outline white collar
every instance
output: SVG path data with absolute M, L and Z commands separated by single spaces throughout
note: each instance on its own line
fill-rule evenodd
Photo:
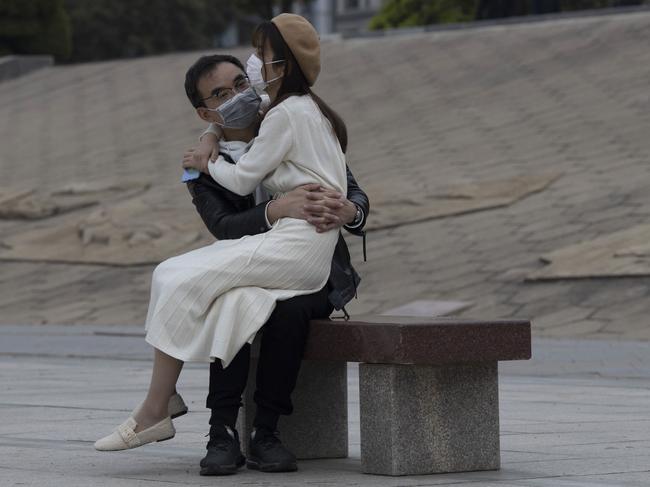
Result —
M 232 141 L 219 141 L 220 151 L 226 154 L 231 157 L 234 162 L 237 162 L 242 155 L 247 152 L 251 145 L 252 145 L 253 141 L 247 142 L 234 140 Z

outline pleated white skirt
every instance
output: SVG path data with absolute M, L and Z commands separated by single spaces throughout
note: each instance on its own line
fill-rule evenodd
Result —
M 256 333 L 269 318 L 277 301 L 303 294 L 311 294 L 323 288 L 329 277 L 332 257 L 338 238 L 338 229 L 318 234 L 314 226 L 302 220 L 282 217 L 268 232 L 232 240 L 222 240 L 208 246 L 166 260 L 155 268 L 152 279 L 151 295 L 145 327 L 147 343 L 182 361 L 211 361 L 220 359 L 225 368 L 245 343 L 252 343 Z

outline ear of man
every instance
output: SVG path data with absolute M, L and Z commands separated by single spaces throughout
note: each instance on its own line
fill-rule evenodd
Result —
M 214 123 L 216 120 L 217 122 L 215 114 L 211 111 L 204 107 L 197 107 L 196 111 L 199 117 L 206 122 L 210 123 Z

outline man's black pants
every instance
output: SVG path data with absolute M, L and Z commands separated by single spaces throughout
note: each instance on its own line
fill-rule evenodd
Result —
M 285 301 L 278 301 L 272 314 L 261 330 L 262 334 L 259 360 L 256 375 L 256 390 L 254 394 L 254 400 L 257 406 L 257 412 L 253 423 L 255 427 L 264 426 L 276 430 L 279 416 L 291 414 L 293 407 L 290 396 L 295 386 L 309 330 L 310 319 L 328 318 L 334 308 L 328 300 L 328 285 L 320 291 L 310 295 L 298 296 Z M 250 344 L 245 344 L 225 370 L 218 360 L 211 364 L 209 391 L 206 403 L 212 411 L 210 425 L 227 425 L 234 429 L 248 376 L 250 361 Z

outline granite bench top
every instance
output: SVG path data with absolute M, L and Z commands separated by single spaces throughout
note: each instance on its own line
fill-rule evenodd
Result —
M 310 321 L 310 331 L 304 355 L 304 359 L 375 363 L 402 364 L 442 365 L 510 360 L 526 360 L 531 358 L 531 324 L 529 320 L 481 320 L 444 318 L 421 318 L 393 316 L 363 316 L 352 318 L 348 321 L 323 319 Z

